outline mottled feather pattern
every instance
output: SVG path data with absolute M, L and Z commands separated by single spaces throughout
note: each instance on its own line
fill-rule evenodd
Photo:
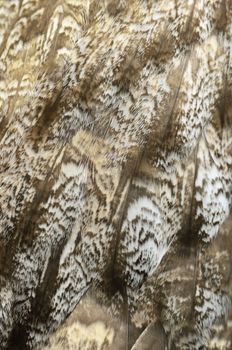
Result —
M 232 224 L 231 219 L 232 159 L 232 0 L 0 0 L 0 287 L 0 343 L 2 349 L 16 350 L 39 348 L 48 341 L 45 349 L 114 349 L 227 350 L 232 348 L 231 275 Z M 60 326 L 58 332 L 48 338 Z

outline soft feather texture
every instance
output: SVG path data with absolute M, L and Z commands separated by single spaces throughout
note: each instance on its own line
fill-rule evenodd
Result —
M 0 0 L 0 195 L 0 257 L 1 288 L 0 333 L 2 349 L 30 349 L 40 344 L 77 308 L 67 332 L 78 329 L 74 348 L 83 349 L 150 349 L 226 349 L 231 349 L 231 321 L 226 320 L 230 311 L 231 289 L 231 224 L 232 158 L 232 0 Z M 91 335 L 85 339 L 83 332 Z

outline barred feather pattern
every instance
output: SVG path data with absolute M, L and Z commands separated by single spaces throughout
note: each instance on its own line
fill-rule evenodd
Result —
M 58 335 L 53 336 L 48 347 L 58 349 L 58 339 L 63 338 L 67 349 L 73 349 L 67 334 L 75 334 L 76 349 L 83 349 L 230 349 L 232 336 L 230 303 L 232 294 L 231 271 L 232 113 L 232 0 L 51 0 L 0 0 L 0 266 L 0 337 L 2 349 L 31 349 L 42 344 L 70 316 Z

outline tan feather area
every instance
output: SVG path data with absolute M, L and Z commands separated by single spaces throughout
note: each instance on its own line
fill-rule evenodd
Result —
M 231 206 L 232 176 L 232 0 L 0 0 L 0 350 L 54 349 L 71 350 L 232 350 L 232 276 L 231 272 L 232 228 Z

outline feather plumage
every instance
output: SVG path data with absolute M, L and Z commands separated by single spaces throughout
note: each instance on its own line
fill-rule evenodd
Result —
M 60 334 L 69 350 L 68 332 L 79 334 L 75 341 L 77 349 L 147 349 L 219 349 L 220 341 L 226 350 L 231 348 L 231 250 L 232 130 L 232 0 L 103 0 L 58 0 L 0 0 L 0 155 L 1 213 L 0 269 L 1 279 L 0 337 L 2 349 L 30 349 L 42 343 L 73 312 Z M 49 342 L 58 350 L 57 333 Z

